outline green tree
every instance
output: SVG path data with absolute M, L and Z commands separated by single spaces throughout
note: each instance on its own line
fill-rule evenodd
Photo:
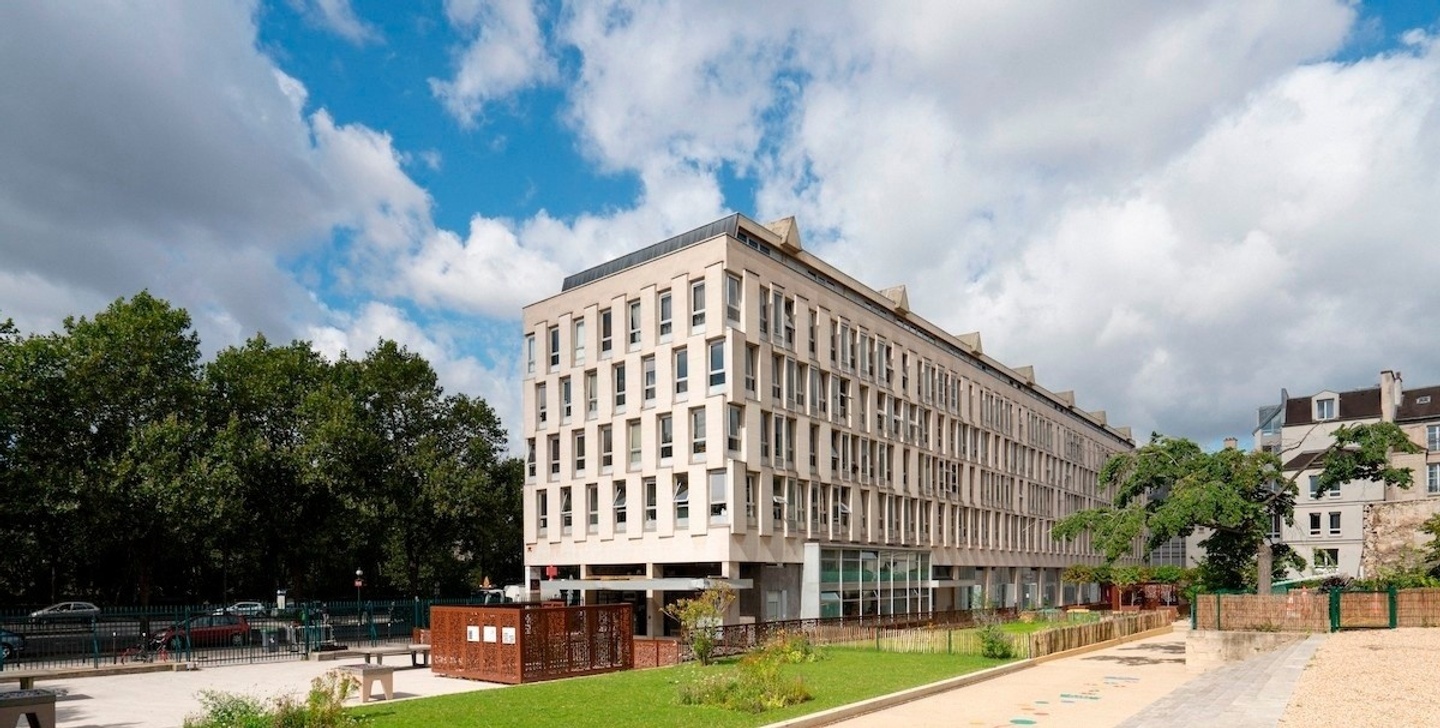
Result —
M 1198 577 L 1208 589 L 1238 589 L 1257 582 L 1262 592 L 1268 592 L 1270 579 L 1290 567 L 1303 568 L 1303 560 L 1285 544 L 1268 544 L 1267 536 L 1276 520 L 1293 525 L 1293 511 L 1298 489 L 1292 478 L 1285 476 L 1280 459 L 1272 453 L 1242 451 L 1230 448 L 1208 454 L 1191 440 L 1154 434 L 1150 442 L 1134 451 L 1115 455 L 1101 468 L 1100 487 L 1116 492 L 1112 505 L 1077 512 L 1056 523 L 1055 535 L 1069 539 L 1088 531 L 1111 563 L 1140 544 L 1144 554 L 1176 537 L 1188 537 L 1201 528 L 1209 533 L 1200 543 L 1206 553 Z M 1414 452 L 1417 448 L 1394 423 L 1373 423 L 1338 427 L 1332 444 L 1320 457 L 1325 467 L 1318 481 L 1322 490 L 1353 480 L 1376 480 L 1400 487 L 1409 487 L 1412 477 L 1408 468 L 1394 468 L 1388 459 L 1391 452 Z
M 680 623 L 684 637 L 688 640 L 693 653 L 703 666 L 710 664 L 717 643 L 716 628 L 723 624 L 726 613 L 736 598 L 735 590 L 726 582 L 714 582 L 710 587 L 702 591 L 695 598 L 681 598 L 666 606 L 663 611 L 666 615 Z

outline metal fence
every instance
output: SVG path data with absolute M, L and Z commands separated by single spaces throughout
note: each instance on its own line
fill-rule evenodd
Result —
M 204 664 L 230 664 L 305 659 L 312 652 L 411 640 L 413 628 L 429 628 L 430 606 L 445 604 L 479 604 L 485 600 L 479 599 L 365 601 L 293 602 L 281 611 L 272 607 L 256 613 L 233 613 L 214 605 L 102 608 L 97 615 L 32 615 L 30 611 L 0 612 L 0 669 L 102 666 L 133 662 L 177 661 Z

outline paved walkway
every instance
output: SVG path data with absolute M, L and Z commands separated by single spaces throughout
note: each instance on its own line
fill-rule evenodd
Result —
M 1187 726 L 1225 726 L 1229 728 L 1274 728 L 1283 716 L 1301 675 L 1314 652 L 1325 639 L 1325 635 L 1314 635 L 1272 652 L 1253 657 L 1245 661 L 1215 668 L 1196 677 L 1121 724 L 1121 728 L 1181 728 Z
M 356 659 L 341 661 L 295 661 L 219 666 L 184 672 L 162 672 L 105 676 L 40 682 L 36 686 L 63 692 L 56 704 L 57 728 L 176 728 L 182 725 L 186 716 L 200 711 L 199 693 L 207 689 L 267 698 L 290 694 L 303 699 L 310 681 L 340 664 L 363 661 Z M 429 669 L 399 669 L 394 674 L 395 700 L 501 687 L 496 684 L 436 676 Z M 358 698 L 348 704 L 358 704 Z
M 1015 673 L 835 724 L 839 726 L 917 728 L 932 726 L 951 728 L 1012 728 L 1016 726 L 1106 728 L 1115 726 L 1196 676 L 1185 669 L 1185 630 L 1178 624 L 1175 632 L 1044 663 Z

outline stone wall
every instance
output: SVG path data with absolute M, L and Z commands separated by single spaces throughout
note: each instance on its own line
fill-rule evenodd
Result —
M 1307 633 L 1282 632 L 1219 631 L 1190 630 L 1186 639 L 1186 669 L 1190 672 L 1202 672 L 1222 665 L 1241 661 L 1260 654 L 1266 653 L 1308 637 Z
M 1428 538 L 1418 529 L 1430 517 L 1440 512 L 1440 499 L 1424 499 L 1370 504 L 1365 507 L 1361 564 L 1361 574 L 1368 578 L 1374 577 L 1380 572 L 1413 566 Z

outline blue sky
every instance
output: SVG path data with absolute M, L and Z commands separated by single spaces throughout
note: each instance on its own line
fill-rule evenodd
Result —
M 877 2 L 765 3 L 291 0 L 196 3 L 41 2 L 0 3 L 0 267 L 0 314 L 35 332 L 146 288 L 190 310 L 209 352 L 263 332 L 273 340 L 305 339 L 330 356 L 392 337 L 434 361 L 447 388 L 487 398 L 513 426 L 519 402 L 516 360 L 519 306 L 557 291 L 562 276 L 737 210 L 760 220 L 796 215 L 808 248 L 876 288 L 906 283 L 916 312 L 957 333 L 980 330 L 988 352 L 1013 366 L 1034 365 L 1041 385 L 1076 392 L 1081 407 L 1106 410 L 1111 422 L 1214 442 L 1252 429 L 1255 409 L 1279 394 L 1373 386 L 1381 369 L 1400 369 L 1412 387 L 1440 383 L 1424 321 L 1439 306 L 1436 198 L 1440 198 L 1440 11 L 1431 3 L 1262 2 L 914 3 L 903 14 Z

